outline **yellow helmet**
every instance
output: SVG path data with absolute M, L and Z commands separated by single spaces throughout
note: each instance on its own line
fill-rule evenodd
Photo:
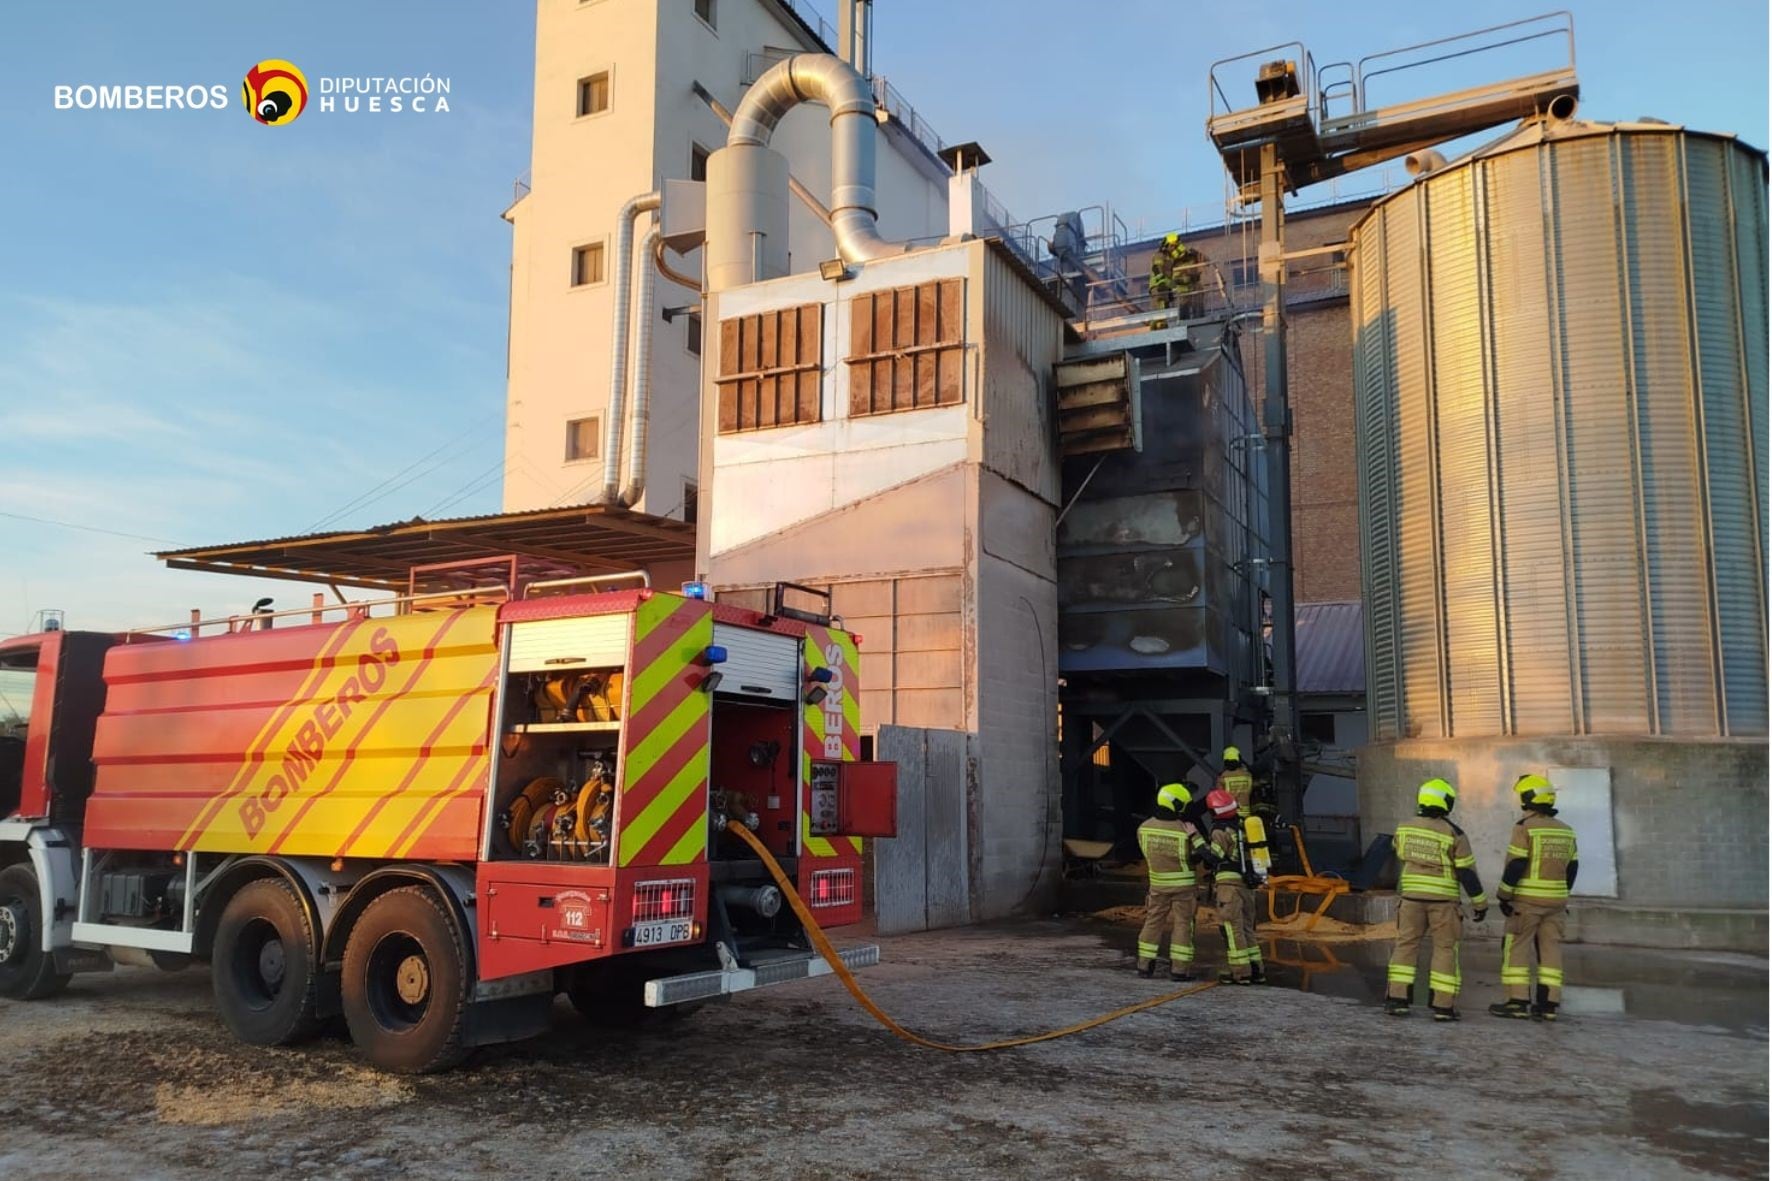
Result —
M 1179 813 L 1192 802 L 1191 792 L 1186 785 L 1179 783 L 1172 783 L 1159 787 L 1156 799 L 1158 808 L 1167 808 Z
M 1179 243 L 1179 236 L 1178 232 L 1171 232 L 1166 235 L 1164 241 L 1166 245 L 1175 245 Z
M 1535 773 L 1528 773 L 1520 776 L 1514 784 L 1514 789 L 1518 795 L 1522 806 L 1553 806 L 1556 801 L 1556 793 L 1554 787 L 1546 777 Z
M 1455 787 L 1443 778 L 1432 778 L 1421 784 L 1417 794 L 1418 806 L 1442 808 L 1449 812 L 1453 808 L 1457 795 Z
M 1224 761 L 1241 761 L 1241 754 L 1239 749 L 1235 746 L 1228 746 L 1224 748 L 1222 757 Z

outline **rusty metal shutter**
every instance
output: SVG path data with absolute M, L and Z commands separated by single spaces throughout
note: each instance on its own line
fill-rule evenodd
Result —
M 728 318 L 721 321 L 718 377 L 718 432 L 725 434 L 821 421 L 822 333 L 822 304 L 805 304 L 796 307 Z
M 861 295 L 851 301 L 849 367 L 850 415 L 861 416 L 957 404 L 963 400 L 963 367 L 965 336 L 961 279 L 952 278 Z

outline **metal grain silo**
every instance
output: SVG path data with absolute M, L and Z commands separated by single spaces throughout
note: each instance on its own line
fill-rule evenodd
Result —
M 1733 139 L 1666 125 L 1538 121 L 1379 202 L 1351 235 L 1357 419 L 1371 720 L 1375 739 L 1552 735 L 1750 736 L 1766 734 L 1767 200 L 1765 156 Z

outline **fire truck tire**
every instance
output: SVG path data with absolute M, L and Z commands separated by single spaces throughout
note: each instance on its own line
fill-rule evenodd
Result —
M 224 1023 L 242 1042 L 257 1045 L 287 1045 L 315 1037 L 323 1025 L 317 1011 L 320 974 L 316 964 L 314 931 L 306 909 L 288 882 L 275 877 L 251 880 L 230 898 L 217 924 L 212 953 L 212 973 L 216 1005 Z
M 56 971 L 54 957 L 42 948 L 41 909 L 39 885 L 35 872 L 27 865 L 14 865 L 0 872 L 0 996 L 16 1000 L 33 1000 L 46 998 L 60 992 L 68 983 L 71 974 Z
M 448 1068 L 465 1056 L 464 1023 L 470 1000 L 466 953 L 458 927 L 435 894 L 424 886 L 396 888 L 371 900 L 352 929 L 345 950 L 342 985 L 342 1007 L 352 1039 L 375 1067 L 399 1073 L 425 1073 Z

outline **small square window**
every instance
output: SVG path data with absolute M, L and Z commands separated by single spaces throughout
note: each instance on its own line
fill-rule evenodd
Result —
M 707 175 L 707 164 L 710 153 L 708 149 L 697 143 L 692 143 L 689 177 L 692 181 L 705 182 Z
M 576 247 L 572 253 L 572 272 L 571 285 L 575 287 L 601 283 L 604 279 L 604 262 L 605 248 L 603 243 L 599 242 Z
M 565 459 L 569 462 L 579 460 L 600 458 L 601 436 L 601 425 L 599 415 L 567 421 Z
M 686 350 L 693 355 L 701 356 L 703 347 L 702 336 L 702 320 L 699 312 L 691 312 L 686 318 Z
M 693 8 L 696 16 L 711 28 L 717 28 L 717 0 L 693 0 Z
M 698 518 L 698 508 L 699 492 L 697 483 L 685 481 L 683 487 L 682 520 L 686 523 L 695 524 Z
M 577 86 L 577 115 L 581 117 L 597 114 L 608 110 L 610 103 L 610 76 L 606 70 L 578 80 Z

